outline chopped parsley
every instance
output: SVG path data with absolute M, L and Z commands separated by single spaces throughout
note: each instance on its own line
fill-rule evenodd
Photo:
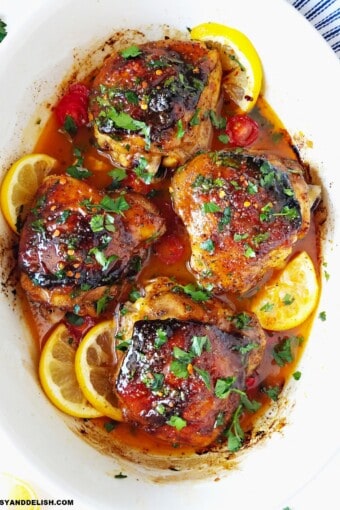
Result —
M 202 212 L 205 214 L 210 213 L 221 212 L 220 206 L 213 202 L 205 202 L 202 206 Z
M 300 371 L 296 371 L 292 374 L 294 379 L 298 381 L 299 380 L 300 380 L 302 373 Z
M 73 155 L 75 156 L 76 160 L 74 164 L 70 166 L 66 169 L 66 174 L 76 179 L 80 180 L 85 179 L 91 176 L 93 174 L 89 170 L 83 167 L 83 164 L 84 158 L 80 149 L 78 148 L 74 148 Z
M 154 343 L 155 348 L 157 349 L 159 348 L 166 343 L 168 339 L 166 331 L 161 328 L 158 328 L 156 331 L 156 335 Z
M 119 479 L 123 479 L 127 478 L 127 475 L 124 475 L 121 471 L 120 473 L 114 476 L 114 478 Z
M 251 322 L 252 320 L 250 315 L 245 312 L 241 312 L 232 316 L 230 319 L 234 325 L 237 329 L 247 329 L 251 327 Z
M 66 312 L 65 317 L 67 321 L 68 322 L 72 325 L 77 326 L 81 326 L 84 322 L 84 318 L 72 312 Z
M 219 220 L 218 224 L 218 228 L 219 232 L 223 231 L 226 225 L 229 225 L 231 221 L 231 207 L 229 206 L 227 206 L 223 211 L 221 218 Z
M 124 59 L 134 58 L 140 55 L 141 55 L 142 52 L 137 45 L 133 45 L 121 51 L 120 54 Z
M 204 349 L 208 352 L 212 351 L 211 350 L 211 346 L 209 338 L 206 336 L 193 336 L 191 340 L 192 345 L 191 346 L 191 352 L 196 356 L 200 356 L 202 353 Z
M 108 269 L 112 262 L 116 261 L 118 258 L 118 256 L 113 254 L 108 257 L 107 257 L 101 249 L 97 247 L 94 247 L 89 250 L 89 255 L 93 254 L 98 264 L 102 265 L 102 270 L 104 271 L 108 270 Z
M 4 21 L 0 19 L 0 41 L 1 43 L 6 36 L 7 34 L 7 25 Z
M 225 134 L 222 134 L 218 136 L 219 141 L 220 141 L 225 144 L 228 144 L 230 140 L 229 136 Z
M 292 350 L 292 346 L 300 345 L 303 341 L 303 337 L 299 336 L 293 336 L 295 335 L 281 339 L 279 343 L 276 345 L 272 351 L 272 354 L 275 361 L 281 367 L 287 364 L 292 362 L 294 360 L 294 356 Z
M 187 424 L 186 420 L 185 420 L 179 416 L 174 415 L 170 417 L 170 418 L 166 423 L 171 426 L 175 428 L 179 431 L 183 429 Z
M 78 129 L 76 124 L 72 116 L 70 115 L 66 115 L 65 118 L 63 125 L 63 129 L 70 135 L 73 136 L 77 133 Z
M 177 132 L 176 137 L 179 139 L 183 138 L 183 137 L 185 134 L 185 129 L 184 129 L 182 120 L 180 118 L 177 123 Z
M 210 375 L 208 371 L 198 368 L 200 367 L 194 366 L 194 369 L 198 374 L 203 381 L 206 387 L 207 387 L 210 391 L 211 387 Z
M 115 213 L 119 214 L 123 214 L 124 211 L 129 209 L 130 207 L 126 200 L 124 196 L 122 195 L 116 198 L 112 198 L 107 195 L 106 194 L 98 205 L 101 208 L 106 211 Z
M 226 119 L 217 115 L 213 110 L 209 110 L 209 117 L 213 126 L 217 129 L 225 129 L 226 125 Z
M 318 318 L 322 321 L 326 321 L 326 313 L 325 311 L 321 311 L 319 314 Z
M 272 400 L 276 402 L 278 399 L 280 392 L 281 394 L 281 390 L 280 386 L 269 386 L 263 388 L 263 392 L 268 395 L 268 397 Z
M 173 292 L 177 292 L 180 290 L 191 297 L 194 301 L 200 302 L 207 301 L 211 296 L 211 292 L 212 288 L 208 287 L 204 287 L 198 284 L 196 285 L 192 283 L 184 286 L 180 285 L 177 285 L 173 288 Z
M 282 300 L 283 304 L 287 306 L 292 304 L 295 300 L 295 297 L 290 294 L 285 294 L 285 295 Z
M 149 162 L 148 161 L 144 156 L 141 156 L 139 160 L 138 164 L 133 170 L 134 172 L 144 183 L 149 184 L 151 183 L 153 176 L 153 174 L 148 171 Z
M 193 116 L 192 117 L 189 123 L 190 126 L 194 126 L 199 125 L 200 121 L 199 116 L 200 108 L 196 108 L 196 109 Z
M 206 251 L 210 254 L 213 254 L 215 250 L 215 246 L 213 240 L 211 239 L 207 239 L 207 240 L 200 243 L 200 248 L 201 248 Z

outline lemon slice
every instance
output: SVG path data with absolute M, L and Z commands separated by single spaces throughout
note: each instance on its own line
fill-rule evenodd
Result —
M 257 316 L 262 327 L 269 330 L 278 331 L 290 329 L 300 325 L 311 315 L 317 305 L 319 294 L 319 286 L 314 266 L 312 260 L 306 252 L 302 252 L 291 260 L 280 274 L 272 279 L 266 284 L 261 289 L 254 297 L 251 304 L 251 309 Z
M 201 24 L 193 28 L 190 33 L 191 39 L 205 42 L 210 46 L 215 47 L 219 50 L 223 69 L 226 73 L 226 77 L 223 82 L 223 86 L 229 96 L 243 112 L 249 112 L 255 104 L 261 90 L 263 73 L 260 59 L 256 50 L 250 40 L 241 32 L 233 28 L 217 23 L 212 22 Z
M 113 345 L 114 325 L 113 321 L 108 320 L 100 323 L 95 326 L 86 334 L 77 351 L 75 361 L 75 365 L 76 375 L 81 389 L 88 400 L 94 407 L 104 415 L 118 421 L 123 421 L 122 413 L 118 406 L 118 402 L 113 390 L 112 373 L 116 359 Z
M 26 482 L 15 476 L 3 472 L 0 476 L 0 490 L 1 496 L 6 499 L 18 501 L 20 503 L 11 506 L 14 510 L 22 508 L 23 503 L 26 510 L 40 510 L 40 505 L 34 505 L 29 504 L 30 501 L 39 499 L 37 495 L 33 488 Z
M 51 334 L 43 348 L 40 360 L 39 368 L 39 372 L 41 383 L 46 394 L 56 407 L 68 414 L 76 417 L 85 418 L 93 418 L 103 415 L 89 403 L 82 392 L 80 388 L 76 377 L 74 364 L 76 351 L 73 340 L 64 324 L 60 324 Z
M 26 216 L 30 205 L 32 202 L 38 188 L 47 174 L 57 166 L 57 160 L 45 154 L 30 154 L 21 158 L 13 164 L 6 174 L 3 181 L 1 189 L 0 198 L 2 211 L 6 220 L 14 232 L 18 233 L 19 228 Z

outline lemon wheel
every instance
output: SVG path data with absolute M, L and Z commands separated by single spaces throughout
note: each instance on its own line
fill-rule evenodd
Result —
M 118 421 L 123 421 L 122 413 L 118 406 L 117 399 L 113 391 L 112 373 L 114 369 L 115 359 L 115 354 L 113 348 L 114 322 L 109 320 L 96 325 L 86 334 L 79 347 L 76 354 L 75 365 L 76 375 L 80 386 L 84 394 L 90 403 L 99 411 L 104 415 Z
M 319 295 L 319 286 L 317 277 L 312 260 L 306 252 L 302 252 L 291 260 L 280 274 L 268 281 L 254 297 L 251 304 L 251 309 L 257 316 L 262 327 L 269 330 L 278 331 L 287 330 L 298 326 L 304 322 L 313 312 L 317 304 Z
M 18 232 L 22 223 L 26 216 L 30 205 L 32 202 L 38 188 L 47 174 L 57 166 L 57 160 L 45 154 L 29 154 L 16 161 L 9 169 L 4 178 L 1 188 L 0 197 L 2 212 L 9 225 L 14 232 Z
M 83 418 L 94 418 L 103 415 L 89 403 L 81 390 L 76 377 L 75 370 L 75 362 L 76 348 L 67 328 L 64 324 L 60 324 L 51 334 L 43 348 L 40 360 L 39 369 L 39 374 L 42 386 L 46 394 L 53 404 L 62 411 L 73 416 Z
M 40 510 L 42 506 L 30 504 L 30 501 L 38 499 L 38 495 L 30 484 L 23 480 L 13 475 L 6 473 L 0 473 L 0 490 L 2 497 L 6 497 L 10 500 L 20 500 L 21 505 L 25 504 L 24 505 L 25 509 L 30 510 Z M 12 507 L 13 508 L 19 508 L 19 504 Z
M 251 110 L 256 102 L 261 90 L 263 74 L 261 62 L 257 52 L 251 41 L 241 32 L 233 28 L 217 23 L 212 22 L 201 24 L 193 28 L 190 33 L 191 39 L 205 42 L 208 46 L 215 47 L 219 50 L 223 69 L 226 73 L 226 77 L 223 84 L 225 90 L 229 96 L 243 112 L 247 112 Z

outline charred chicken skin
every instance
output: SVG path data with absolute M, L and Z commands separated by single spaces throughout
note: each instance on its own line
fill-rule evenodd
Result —
M 204 153 L 196 157 L 176 172 L 172 180 L 172 193 L 174 209 L 183 221 L 189 234 L 192 252 L 191 267 L 202 285 L 213 285 L 216 291 L 230 291 L 234 293 L 245 293 L 257 285 L 268 270 L 281 266 L 292 251 L 292 245 L 306 234 L 310 221 L 310 204 L 307 185 L 303 176 L 303 169 L 297 162 L 268 155 L 264 156 L 256 153 L 235 151 L 225 152 Z
M 253 314 L 243 312 L 236 314 L 224 303 L 206 294 L 205 301 L 196 301 L 186 293 L 191 286 L 179 286 L 167 278 L 161 276 L 146 287 L 146 294 L 135 303 L 124 305 L 124 315 L 120 320 L 119 338 L 131 340 L 130 345 L 121 363 L 116 383 L 116 390 L 125 419 L 140 426 L 154 436 L 166 442 L 192 446 L 197 449 L 210 445 L 223 431 L 238 407 L 244 391 L 246 377 L 252 374 L 261 361 L 265 346 L 265 335 Z
M 207 49 L 202 43 L 171 40 L 146 43 L 117 52 L 107 59 L 94 81 L 90 96 L 89 115 L 94 127 L 94 133 L 100 148 L 110 153 L 114 163 L 126 168 L 135 168 L 138 175 L 146 180 L 156 173 L 161 160 L 163 165 L 173 167 L 181 164 L 198 151 L 207 149 L 212 135 L 212 128 L 209 114 L 209 110 L 215 110 L 220 93 L 221 67 L 217 51 Z
M 164 222 L 155 207 L 144 197 L 134 193 L 107 195 L 72 177 L 51 175 L 46 177 L 37 194 L 35 203 L 24 225 L 20 238 L 18 262 L 21 273 L 21 283 L 30 298 L 47 306 L 57 307 L 83 314 L 95 314 L 97 301 L 104 296 L 109 300 L 116 297 L 123 279 L 134 274 L 135 268 L 146 255 L 149 243 L 164 232 Z

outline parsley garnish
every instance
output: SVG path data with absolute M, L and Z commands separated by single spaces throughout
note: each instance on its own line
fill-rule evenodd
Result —
M 158 328 L 156 331 L 156 335 L 154 343 L 155 348 L 157 349 L 159 348 L 166 343 L 168 338 L 167 335 L 166 331 L 161 328 Z
M 72 312 L 66 312 L 65 317 L 67 321 L 68 322 L 72 325 L 77 326 L 81 326 L 84 322 L 84 318 Z
M 299 345 L 303 342 L 303 337 L 299 336 L 290 336 L 292 337 L 283 338 L 274 348 L 272 352 L 273 357 L 276 363 L 281 367 L 287 364 L 293 362 L 294 358 L 292 351 L 292 344 Z
M 211 352 L 211 345 L 208 337 L 206 336 L 193 336 L 191 340 L 192 345 L 191 346 L 191 352 L 196 356 L 200 356 L 202 353 L 204 348 L 207 352 Z
M 112 420 L 109 421 L 104 423 L 104 427 L 107 432 L 110 432 L 116 428 L 117 424 L 117 422 L 116 422 Z
M 211 240 L 213 239 L 207 239 L 207 240 L 200 243 L 200 248 L 201 248 L 206 251 L 210 254 L 213 254 L 215 250 L 215 246 L 213 241 Z
M 322 321 L 326 321 L 326 313 L 325 311 L 321 311 L 319 314 L 318 318 Z
M 7 28 L 6 30 L 7 25 L 4 21 L 0 19 L 0 41 L 1 43 L 6 36 L 7 34 Z
M 120 52 L 121 56 L 126 59 L 133 58 L 134 58 L 140 55 L 142 52 L 137 45 L 133 45 L 125 49 Z
M 66 115 L 65 118 L 63 125 L 63 129 L 69 134 L 72 136 L 74 136 L 77 132 L 77 126 L 72 116 L 68 115 Z
M 97 262 L 102 266 L 102 270 L 105 271 L 109 268 L 110 264 L 118 259 L 118 256 L 113 254 L 108 257 L 97 247 L 94 247 L 89 250 L 89 255 L 93 254 Z
M 75 148 L 72 154 L 76 157 L 76 161 L 73 165 L 69 166 L 66 170 L 66 174 L 72 177 L 80 180 L 85 179 L 91 176 L 93 174 L 89 170 L 83 167 L 83 164 L 84 158 L 83 158 L 81 150 L 77 148 Z
M 203 381 L 206 387 L 207 387 L 210 391 L 211 387 L 210 375 L 208 371 L 198 368 L 200 367 L 194 366 L 194 370 L 196 371 Z
M 194 301 L 207 301 L 211 296 L 211 291 L 212 289 L 198 285 L 192 284 L 188 284 L 184 286 L 180 285 L 176 285 L 173 289 L 173 292 L 178 292 L 178 290 L 182 290 L 185 294 L 189 295 Z
M 148 172 L 148 167 L 149 163 L 147 159 L 143 156 L 141 156 L 138 163 L 138 166 L 133 169 L 134 173 L 144 182 L 147 184 L 150 184 L 152 180 L 153 176 L 153 174 Z
M 129 300 L 132 302 L 134 302 L 141 297 L 141 293 L 136 289 L 134 289 L 130 292 L 129 296 Z
M 281 392 L 281 388 L 278 386 L 269 386 L 264 388 L 263 387 L 263 392 L 267 394 L 269 398 L 274 401 L 277 401 L 280 393 Z
M 247 329 L 251 327 L 251 316 L 249 315 L 245 312 L 240 312 L 240 313 L 233 316 L 230 319 L 237 329 Z
M 105 195 L 99 204 L 98 204 L 103 210 L 116 213 L 119 214 L 123 214 L 124 211 L 129 209 L 130 207 L 123 195 L 120 196 L 115 199 Z
M 295 297 L 289 294 L 285 294 L 285 295 L 282 300 L 283 304 L 287 306 L 288 305 L 290 305 L 295 301 Z
M 183 137 L 185 134 L 185 129 L 184 129 L 182 120 L 180 118 L 177 123 L 177 132 L 176 137 L 179 139 L 183 138 Z
M 224 209 L 222 216 L 219 221 L 218 224 L 218 228 L 219 232 L 223 231 L 224 227 L 229 224 L 230 224 L 231 220 L 231 208 L 232 207 L 228 206 Z
M 225 134 L 222 134 L 218 136 L 219 141 L 220 141 L 225 144 L 228 144 L 230 140 L 229 136 Z
M 183 429 L 187 424 L 186 420 L 185 420 L 179 416 L 172 415 L 170 418 L 166 423 L 171 426 L 175 428 L 179 431 Z
M 215 394 L 217 398 L 223 399 L 227 398 L 232 390 L 232 387 L 236 380 L 236 376 L 230 376 L 226 378 L 218 378 L 215 384 Z
M 202 206 L 202 212 L 205 214 L 210 213 L 221 212 L 221 210 L 219 206 L 216 203 L 212 202 L 205 202 Z
M 197 108 L 194 113 L 194 114 L 191 119 L 189 123 L 190 126 L 194 126 L 199 125 L 200 121 L 199 116 L 200 108 Z
M 268 312 L 273 310 L 274 306 L 274 304 L 272 303 L 266 302 L 260 309 L 260 311 Z
M 212 110 L 209 110 L 209 117 L 211 121 L 213 126 L 217 129 L 224 129 L 226 126 L 226 119 L 222 117 L 218 117 L 216 113 Z
M 301 376 L 302 375 L 300 371 L 297 371 L 292 374 L 294 379 L 296 380 L 300 380 Z

